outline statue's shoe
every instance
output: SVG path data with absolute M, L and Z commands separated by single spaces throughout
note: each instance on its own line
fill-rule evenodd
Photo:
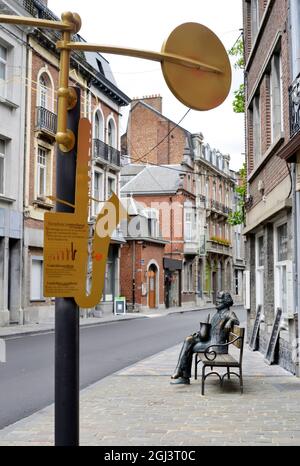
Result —
M 181 377 L 178 378 L 173 380 L 171 380 L 170 384 L 175 385 L 190 385 L 190 379 L 185 378 Z
M 181 378 L 182 376 L 180 372 L 176 372 L 172 375 L 171 379 L 174 380 Z

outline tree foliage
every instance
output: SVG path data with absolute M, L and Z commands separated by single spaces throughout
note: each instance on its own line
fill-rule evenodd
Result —
M 247 174 L 246 165 L 245 163 L 240 171 L 239 170 L 240 183 L 235 189 L 238 198 L 237 207 L 236 211 L 230 214 L 228 219 L 228 223 L 233 226 L 242 225 L 245 223 L 245 203 L 247 192 Z
M 234 46 L 228 51 L 229 55 L 235 58 L 234 68 L 238 70 L 244 70 L 245 65 L 244 58 L 244 52 L 243 37 L 240 37 L 236 42 Z M 234 93 L 233 109 L 235 113 L 245 113 L 245 88 L 244 84 L 241 84 L 238 90 L 237 89 Z

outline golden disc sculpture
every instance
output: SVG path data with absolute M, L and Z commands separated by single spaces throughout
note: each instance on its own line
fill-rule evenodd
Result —
M 197 62 L 203 63 L 204 67 L 195 68 L 187 64 L 183 66 L 164 59 L 161 63 L 163 75 L 168 86 L 177 99 L 181 101 L 186 106 L 196 110 L 209 110 L 217 107 L 223 103 L 230 91 L 232 75 L 230 62 L 226 51 L 222 43 L 219 39 L 211 30 L 204 26 L 197 23 L 184 23 L 175 29 L 163 45 L 162 50 L 162 54 L 172 54 L 194 60 Z M 209 71 L 204 68 L 208 66 L 214 67 L 217 71 Z

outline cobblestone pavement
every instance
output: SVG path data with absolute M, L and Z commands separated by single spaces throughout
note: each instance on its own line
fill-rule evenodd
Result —
M 81 393 L 81 445 L 126 446 L 189 446 L 214 445 L 300 445 L 300 381 L 278 366 L 266 366 L 260 353 L 252 353 L 246 349 L 244 356 L 245 394 L 240 396 L 238 380 L 226 381 L 223 391 L 215 378 L 208 379 L 206 383 L 206 394 L 203 398 L 200 393 L 200 380 L 196 381 L 192 380 L 190 386 L 170 386 L 170 376 L 176 363 L 180 347 L 178 346 L 156 355 L 104 379 Z M 28 418 L 0 431 L 0 445 L 53 445 L 53 407 L 49 407 Z

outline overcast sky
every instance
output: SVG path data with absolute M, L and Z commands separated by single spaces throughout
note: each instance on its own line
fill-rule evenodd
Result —
M 138 48 L 156 51 L 160 51 L 164 41 L 177 26 L 186 22 L 198 22 L 212 29 L 222 41 L 227 50 L 231 48 L 239 36 L 242 25 L 242 2 L 238 0 L 153 0 L 149 2 L 138 0 L 112 0 L 108 1 L 82 0 L 49 0 L 48 5 L 59 17 L 63 11 L 71 10 L 80 14 L 83 25 L 80 33 L 88 42 Z M 233 71 L 233 81 L 231 93 L 227 99 L 219 108 L 206 112 L 191 111 L 180 125 L 192 133 L 202 132 L 206 142 L 223 153 L 229 153 L 232 159 L 231 166 L 235 170 L 241 167 L 244 159 L 244 120 L 243 115 L 235 115 L 232 109 L 233 91 L 238 88 L 243 78 L 242 73 Z M 160 94 L 163 98 L 163 114 L 175 122 L 179 122 L 187 110 L 173 95 L 169 90 L 164 81 L 159 63 L 112 55 L 104 55 L 109 61 L 119 88 L 130 97 L 141 97 L 145 95 Z M 126 112 L 122 124 L 121 133 L 126 132 Z

